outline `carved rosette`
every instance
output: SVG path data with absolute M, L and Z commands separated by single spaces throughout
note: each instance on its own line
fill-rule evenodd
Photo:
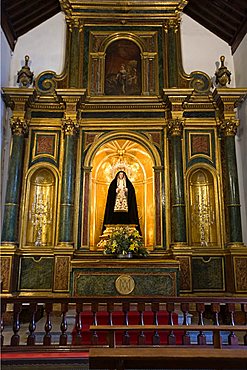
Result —
M 80 124 L 76 121 L 73 121 L 70 117 L 65 119 L 62 122 L 62 128 L 64 131 L 65 135 L 69 135 L 72 136 L 78 133 L 79 125 Z
M 18 117 L 16 118 L 11 118 L 10 124 L 12 133 L 14 135 L 21 136 L 28 132 L 28 124 L 26 120 L 25 119 L 21 119 Z
M 230 118 L 231 119 L 226 120 L 222 120 L 220 123 L 219 127 L 221 132 L 226 136 L 235 136 L 237 132 L 237 129 L 239 125 L 239 120 Z
M 183 124 L 184 124 L 183 120 L 175 119 L 174 120 L 170 120 L 168 124 L 168 130 L 170 135 L 173 136 L 181 136 L 182 134 L 183 128 Z

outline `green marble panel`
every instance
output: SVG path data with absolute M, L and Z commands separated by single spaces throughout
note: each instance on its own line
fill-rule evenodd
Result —
M 19 290 L 32 290 L 36 291 L 43 290 L 51 290 L 53 281 L 53 267 L 54 257 L 22 257 L 20 263 Z
M 156 295 L 173 296 L 177 294 L 177 275 L 174 273 L 169 273 L 173 269 L 153 269 L 153 271 L 145 270 L 147 272 L 140 273 L 140 269 L 129 268 L 119 269 L 96 269 L 90 268 L 86 270 L 82 269 L 74 269 L 72 273 L 72 294 L 77 296 L 100 295 L 119 295 L 115 287 L 115 280 L 121 275 L 129 275 L 134 279 L 135 285 L 135 289 L 128 295 L 135 296 L 152 296 Z
M 223 257 L 192 257 L 192 277 L 193 291 L 224 291 L 225 289 L 224 265 Z

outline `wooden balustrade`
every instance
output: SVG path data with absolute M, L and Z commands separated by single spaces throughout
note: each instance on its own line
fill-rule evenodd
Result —
M 1 335 L 3 350 L 10 351 L 21 349 L 23 351 L 33 349 L 66 347 L 71 348 L 79 347 L 88 348 L 102 345 L 111 347 L 128 346 L 177 346 L 189 348 L 196 347 L 227 348 L 246 348 L 247 344 L 247 298 L 189 298 L 153 297 L 149 299 L 141 297 L 121 297 L 90 297 L 52 298 L 16 297 L 2 298 Z M 22 310 L 28 308 L 30 319 L 24 344 L 20 334 L 23 324 L 20 319 Z M 41 304 L 44 308 L 43 327 L 42 333 L 37 333 L 36 311 Z M 5 324 L 6 305 L 13 304 L 13 322 L 11 326 Z M 242 322 L 235 322 L 236 310 L 241 318 Z M 222 342 L 222 334 L 226 333 L 227 342 Z M 53 332 L 54 320 L 56 320 L 56 336 Z M 183 319 L 178 325 L 178 311 Z M 212 341 L 208 339 L 207 333 L 211 333 Z M 57 313 L 58 302 L 61 310 Z M 54 315 L 54 305 L 56 308 L 56 315 Z M 70 326 L 68 322 L 68 314 L 70 319 Z M 189 321 L 192 316 L 192 323 Z M 196 343 L 192 338 L 196 338 Z

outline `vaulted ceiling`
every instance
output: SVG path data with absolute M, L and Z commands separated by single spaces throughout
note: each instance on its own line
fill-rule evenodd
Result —
M 247 32 L 247 0 L 189 0 L 183 12 L 219 37 L 230 45 L 233 53 L 237 48 L 239 44 Z M 61 11 L 59 0 L 2 0 L 1 7 L 2 28 L 13 51 L 17 39 L 24 34 L 56 14 Z

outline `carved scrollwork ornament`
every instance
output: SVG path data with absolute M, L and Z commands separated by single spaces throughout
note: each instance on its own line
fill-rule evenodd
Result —
M 239 124 L 239 120 L 230 118 L 231 119 L 223 120 L 221 121 L 219 125 L 220 131 L 226 136 L 235 136 L 237 132 L 237 129 L 240 123 Z
M 78 121 L 73 121 L 70 117 L 62 120 L 62 128 L 64 131 L 65 135 L 74 135 L 78 133 L 79 125 Z
M 10 121 L 10 123 L 12 134 L 13 135 L 21 136 L 27 133 L 28 131 L 28 124 L 26 120 L 24 119 L 20 119 L 19 117 L 15 118 L 12 117 Z
M 168 123 L 168 131 L 171 136 L 180 136 L 182 135 L 183 125 L 184 124 L 183 120 L 177 118 L 173 120 L 170 120 Z

